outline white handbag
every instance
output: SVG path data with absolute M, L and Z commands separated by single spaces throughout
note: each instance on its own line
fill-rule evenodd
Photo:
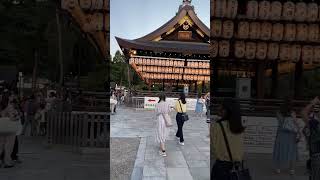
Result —
M 1 117 L 0 120 L 0 134 L 3 135 L 16 135 L 16 133 L 17 133 L 19 129 L 19 125 L 20 121 L 12 121 L 10 118 L 6 117 Z

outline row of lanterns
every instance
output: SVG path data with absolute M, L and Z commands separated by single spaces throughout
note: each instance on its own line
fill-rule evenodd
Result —
M 183 80 L 200 81 L 210 81 L 210 76 L 196 75 L 186 75 L 182 76 L 182 74 L 164 74 L 146 73 L 142 73 L 143 77 L 147 79 L 159 79 L 164 80 L 162 79 L 169 80 Z
M 209 62 L 197 61 L 190 61 L 188 62 L 187 63 L 188 68 L 189 67 L 196 68 L 210 68 L 210 63 Z
M 141 72 L 150 72 L 167 73 L 174 73 L 183 74 L 183 68 L 166 67 L 149 66 L 145 66 L 141 65 L 143 66 L 138 65 L 137 68 L 138 71 Z
M 253 72 L 245 72 L 237 71 L 233 71 L 219 70 L 219 74 L 223 76 L 235 76 L 239 78 L 241 77 L 243 78 L 254 77 L 255 75 L 255 73 Z
M 253 0 L 249 0 L 246 5 L 245 17 L 249 19 L 275 20 L 287 20 L 289 21 L 294 20 L 300 22 L 306 21 L 313 22 L 319 20 L 319 13 L 320 9 L 317 3 L 313 2 L 308 3 L 302 2 L 297 2 L 287 1 L 285 2 L 277 1 L 259 0 L 261 1 Z M 221 18 L 221 17 L 234 18 L 237 16 L 238 8 L 238 0 L 218 0 L 216 1 L 211 1 L 211 5 L 213 16 Z
M 209 67 L 208 69 L 198 69 L 187 68 L 186 67 L 185 72 L 184 74 L 188 74 L 203 75 L 210 75 L 210 71 Z
M 246 39 L 256 39 L 278 41 L 282 40 L 287 41 L 302 41 L 319 42 L 320 38 L 319 33 L 320 32 L 318 24 L 307 24 L 301 23 L 297 24 L 289 23 L 285 24 L 277 23 L 271 24 L 273 23 L 265 22 L 262 23 L 258 22 L 254 22 L 240 21 L 237 25 L 237 31 L 238 32 L 234 33 L 234 23 L 230 20 L 225 21 L 217 20 L 213 20 L 211 23 L 211 33 L 212 37 L 216 37 L 231 38 L 235 35 L 237 38 Z
M 262 59 L 274 60 L 279 59 L 285 61 L 298 62 L 301 58 L 304 63 L 316 63 L 314 64 L 320 63 L 320 46 L 316 46 L 293 44 L 286 44 L 270 43 L 260 42 L 258 43 L 252 42 L 236 41 L 234 44 L 234 55 L 236 58 L 257 59 L 264 60 Z M 211 56 L 214 57 L 220 56 L 221 57 L 230 57 L 230 46 L 229 42 L 224 40 L 219 42 L 217 41 L 212 41 L 211 50 Z
M 61 3 L 61 7 L 64 9 L 73 9 L 77 6 L 79 6 L 83 9 L 88 10 L 93 10 L 91 11 L 97 10 L 108 9 L 109 4 L 109 0 L 62 0 Z
M 129 63 L 134 63 L 138 65 L 148 65 L 161 66 L 165 66 L 184 67 L 184 61 L 180 60 L 176 60 L 162 59 L 146 58 L 130 58 Z

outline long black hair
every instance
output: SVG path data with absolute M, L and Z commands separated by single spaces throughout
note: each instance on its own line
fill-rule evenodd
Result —
M 165 101 L 166 99 L 166 97 L 164 93 L 162 93 L 159 95 L 159 99 L 158 103 L 162 102 L 160 101 Z
M 221 105 L 224 111 L 223 116 L 221 120 L 227 120 L 229 123 L 229 128 L 232 133 L 237 134 L 243 133 L 245 129 L 242 124 L 241 114 L 240 109 L 240 103 L 237 101 L 233 99 L 227 99 L 223 101 Z
M 180 93 L 180 97 L 179 100 L 181 100 L 182 104 L 186 104 L 186 97 L 184 93 Z

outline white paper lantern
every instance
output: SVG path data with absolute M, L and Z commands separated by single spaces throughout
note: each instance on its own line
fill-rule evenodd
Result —
M 284 40 L 289 41 L 293 41 L 297 38 L 295 37 L 296 35 L 296 25 L 294 24 L 286 24 L 285 27 Z
M 253 0 L 249 0 L 247 4 L 247 10 L 246 14 L 247 18 L 252 19 L 256 19 L 258 17 L 259 11 L 259 6 L 258 2 Z
M 79 0 L 79 4 L 82 9 L 86 9 L 87 10 L 91 8 L 92 4 L 92 0 Z
M 260 1 L 259 4 L 259 13 L 258 11 L 259 18 L 264 20 L 269 18 L 270 12 L 270 6 L 271 6 L 269 1 L 263 0 L 264 1 Z
M 296 4 L 295 13 L 295 20 L 299 22 L 301 22 L 305 21 L 305 20 L 307 16 L 307 4 L 303 2 L 299 2 Z
M 308 36 L 308 25 L 304 24 L 297 24 L 297 32 L 296 37 L 297 41 L 306 41 Z
M 215 20 L 211 21 L 211 36 L 214 37 L 221 37 L 222 35 L 222 21 L 220 20 Z
M 269 43 L 268 45 L 268 49 L 267 58 L 271 60 L 274 60 L 278 58 L 279 50 L 279 44 L 275 43 Z
M 291 54 L 290 52 L 291 48 L 290 50 L 290 45 L 288 44 L 281 44 L 280 46 L 280 50 L 279 54 L 280 60 L 282 60 L 287 61 L 291 59 L 290 54 Z
M 302 59 L 305 64 L 311 64 L 313 60 L 313 54 L 314 56 L 313 51 L 313 47 L 308 45 L 306 45 L 302 47 Z
M 252 42 L 247 42 L 246 45 L 246 51 L 245 55 L 247 59 L 254 59 L 256 55 L 256 43 Z
M 296 44 L 294 45 L 292 45 L 291 48 L 290 52 L 291 54 L 291 59 L 293 63 L 295 63 L 299 61 L 301 57 L 301 46 Z
M 314 55 L 313 64 L 319 64 L 320 62 L 320 46 L 314 46 Z
M 225 38 L 231 38 L 233 36 L 234 32 L 234 25 L 232 21 L 228 20 L 226 21 L 224 21 L 223 26 L 222 36 Z
M 284 3 L 283 6 L 282 18 L 285 20 L 293 20 L 295 15 L 295 5 L 292 1 L 288 1 Z
M 227 15 L 225 15 L 229 18 L 235 18 L 237 14 L 238 5 L 238 1 L 236 0 L 228 0 L 227 3 Z
M 261 28 L 260 33 L 261 31 L 260 38 L 263 40 L 269 40 L 271 38 L 272 30 L 272 24 L 270 23 L 264 22 L 266 23 L 262 23 L 261 26 Z
M 282 5 L 281 2 L 277 1 L 273 1 L 272 3 L 271 1 L 271 6 L 270 11 L 271 9 L 271 14 L 270 19 L 273 20 L 280 20 L 281 18 L 282 9 Z
M 317 3 L 308 3 L 307 8 L 308 9 L 307 12 L 307 16 L 306 20 L 310 22 L 315 22 L 318 18 L 318 13 L 319 9 Z
M 220 41 L 219 44 L 219 55 L 222 57 L 227 57 L 229 56 L 230 46 L 229 42 L 224 40 L 222 41 Z
M 262 60 L 266 58 L 268 45 L 266 44 L 268 43 L 260 42 L 262 43 L 257 43 L 257 51 L 256 55 L 257 59 L 258 59 Z
M 309 24 L 308 31 L 308 40 L 312 42 L 317 42 L 317 41 L 319 38 L 319 25 L 317 24 L 311 24 L 310 26 Z
M 251 24 L 250 22 L 250 29 L 249 38 L 254 39 L 258 39 L 258 38 L 260 34 L 260 23 L 256 22 L 252 22 Z
M 214 13 L 215 11 L 215 16 L 218 17 L 225 17 L 227 10 L 227 0 L 221 0 L 217 1 L 214 2 L 216 2 L 215 5 L 215 9 Z
M 272 28 L 272 32 L 271 39 L 274 41 L 279 41 L 283 39 L 283 33 L 284 29 L 283 24 L 277 23 L 273 25 Z
M 239 22 L 238 27 L 238 31 L 237 35 L 238 33 L 238 38 L 245 39 L 247 39 L 249 36 L 250 29 L 249 27 L 249 23 L 244 21 L 240 21 L 242 22 Z
M 243 58 L 245 54 L 246 51 L 245 46 L 245 42 L 243 41 L 239 41 L 235 42 L 235 57 L 239 58 Z

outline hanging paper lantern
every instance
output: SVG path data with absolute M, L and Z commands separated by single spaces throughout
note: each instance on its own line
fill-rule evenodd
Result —
M 258 39 L 260 32 L 260 23 L 256 22 L 252 22 L 251 24 L 250 22 L 250 30 L 249 37 L 252 39 Z
M 170 60 L 170 66 L 173 66 L 173 60 Z
M 290 53 L 291 55 L 290 51 L 290 47 L 289 44 L 281 44 L 280 46 L 280 50 L 279 54 L 280 60 L 282 60 L 286 61 L 290 60 Z
M 222 28 L 223 26 L 222 36 L 225 38 L 231 38 L 233 36 L 234 32 L 234 25 L 232 21 L 228 20 L 226 22 L 225 20 L 223 24 Z
M 283 24 L 277 23 L 273 25 L 272 28 L 272 32 L 271 39 L 274 41 L 278 41 L 282 40 L 283 36 L 283 33 L 284 29 Z
M 292 1 L 288 1 L 284 3 L 283 6 L 282 18 L 285 20 L 293 20 L 293 19 L 295 15 L 295 5 Z
M 278 58 L 279 50 L 279 44 L 275 43 L 269 43 L 268 45 L 268 49 L 267 58 L 271 60 L 274 60 Z
M 214 10 L 216 17 L 225 17 L 227 9 L 227 0 L 220 0 L 218 1 L 214 1 L 216 2 L 215 7 L 215 12 Z
M 299 22 L 301 22 L 305 21 L 305 20 L 307 16 L 307 4 L 304 2 L 299 2 L 296 4 L 295 11 L 295 20 Z
M 309 24 L 308 31 L 308 40 L 312 42 L 317 42 L 317 41 L 319 37 L 319 25 L 317 24 L 311 24 L 310 26 Z
M 81 8 L 87 10 L 91 8 L 92 4 L 92 0 L 79 0 L 79 4 Z
M 218 53 L 219 46 L 218 41 L 211 41 L 210 50 L 210 56 L 213 57 L 217 57 Z
M 238 1 L 236 0 L 228 0 L 227 3 L 227 12 L 226 17 L 231 18 L 235 18 L 237 14 L 238 5 Z
M 261 28 L 260 33 L 261 31 L 260 38 L 263 40 L 269 40 L 271 38 L 272 30 L 272 24 L 270 23 L 264 22 L 266 23 L 262 23 L 261 26 Z
M 318 10 L 319 12 L 318 8 L 319 10 L 317 3 L 311 2 L 313 3 L 308 3 L 307 8 L 307 16 L 306 20 L 310 22 L 314 22 L 317 21 L 318 17 Z
M 296 44 L 294 45 L 292 45 L 291 48 L 291 56 L 292 62 L 296 63 L 297 62 L 300 60 L 301 56 L 301 46 Z
M 256 55 L 256 43 L 252 42 L 247 42 L 246 45 L 246 51 L 245 55 L 247 59 L 254 59 Z
M 304 24 L 297 24 L 297 30 L 296 39 L 299 41 L 305 41 L 307 40 L 308 32 L 308 25 Z
M 247 10 L 246 14 L 247 18 L 252 19 L 256 19 L 258 16 L 259 9 L 259 5 L 257 1 L 251 0 L 249 0 L 247 4 Z
M 270 12 L 270 6 L 271 6 L 269 1 L 263 0 L 264 1 L 260 1 L 259 4 L 259 13 L 258 11 L 259 18 L 264 20 L 269 18 Z
M 151 65 L 151 60 L 149 59 L 147 59 L 147 65 Z
M 281 18 L 282 6 L 281 2 L 277 1 L 272 1 L 271 4 L 271 9 L 270 7 L 271 13 L 270 19 L 273 20 L 280 20 Z
M 260 42 L 262 43 L 258 43 L 257 46 L 257 51 L 256 55 L 257 59 L 258 59 L 262 60 L 266 58 L 268 45 L 266 44 L 268 43 Z
M 285 27 L 284 40 L 289 41 L 294 41 L 296 37 L 295 38 L 296 34 L 296 25 L 294 24 L 286 24 Z
M 221 57 L 225 57 L 229 56 L 230 46 L 229 42 L 224 40 L 222 41 L 220 41 L 219 46 L 219 54 Z
M 222 21 L 220 20 L 215 20 L 211 21 L 211 36 L 214 37 L 221 37 L 222 35 Z
M 308 45 L 306 45 L 302 47 L 302 59 L 305 64 L 311 64 L 313 60 L 313 47 Z
M 104 19 L 103 21 L 104 17 L 103 18 L 104 14 L 102 13 L 96 13 L 93 15 L 94 17 L 92 21 L 92 25 L 94 28 L 94 30 L 98 31 L 102 31 L 103 29 Z
M 320 62 L 320 46 L 314 46 L 314 55 L 313 64 L 319 64 Z
M 245 54 L 246 50 L 245 49 L 245 42 L 243 41 L 236 41 L 235 46 L 235 57 L 239 58 L 243 58 Z
M 247 39 L 249 36 L 250 27 L 249 29 L 249 23 L 244 21 L 240 21 L 242 22 L 239 22 L 238 27 L 237 37 L 243 39 Z

